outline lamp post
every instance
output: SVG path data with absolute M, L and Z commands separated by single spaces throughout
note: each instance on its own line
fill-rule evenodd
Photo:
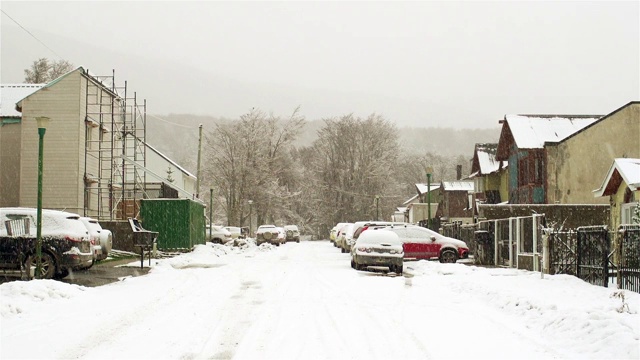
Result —
M 252 235 L 252 206 L 253 202 L 252 200 L 248 200 L 249 208 L 249 237 L 253 236 Z
M 42 252 L 42 190 L 43 168 L 43 141 L 47 126 L 50 119 L 47 117 L 42 116 L 36 118 L 38 128 L 39 142 L 38 171 L 37 205 L 37 224 L 36 247 L 36 278 L 39 279 L 42 277 L 42 266 L 41 262 Z
M 379 195 L 377 195 L 375 196 L 376 208 L 376 221 L 379 221 Z
M 428 166 L 427 171 L 427 191 L 428 189 L 427 198 L 427 205 L 428 215 L 427 224 L 427 228 L 431 229 L 431 188 L 430 184 L 431 182 L 432 168 Z

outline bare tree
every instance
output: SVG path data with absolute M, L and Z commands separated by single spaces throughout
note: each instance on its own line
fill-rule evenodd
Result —
M 62 60 L 51 62 L 46 58 L 41 58 L 34 61 L 29 69 L 24 70 L 25 77 L 24 81 L 27 83 L 36 83 L 40 84 L 49 82 L 72 70 L 73 66 L 68 60 Z
M 307 164 L 313 174 L 310 178 L 315 180 L 315 206 L 316 216 L 315 227 L 325 228 L 342 221 L 354 221 L 370 219 L 391 211 L 398 198 L 395 184 L 396 162 L 399 153 L 396 127 L 380 116 L 374 114 L 365 119 L 357 118 L 350 114 L 336 119 L 325 119 L 325 126 L 319 132 L 319 138 L 313 144 L 312 160 Z M 384 200 L 376 204 L 376 197 Z
M 58 61 L 54 61 L 51 65 L 48 73 L 49 75 L 49 81 L 53 80 L 65 74 L 73 69 L 73 64 L 66 60 L 60 60 Z
M 215 131 L 207 135 L 208 146 L 205 153 L 206 159 L 203 173 L 208 174 L 223 201 L 227 222 L 232 225 L 243 225 L 248 223 L 248 200 L 253 200 L 254 204 L 253 208 L 259 222 L 279 223 L 288 221 L 293 215 L 290 204 L 298 193 L 295 188 L 297 182 L 293 177 L 299 174 L 291 168 L 295 166 L 290 154 L 293 142 L 304 124 L 305 121 L 297 108 L 288 119 L 285 120 L 253 108 L 249 113 L 242 116 L 239 121 L 217 125 Z

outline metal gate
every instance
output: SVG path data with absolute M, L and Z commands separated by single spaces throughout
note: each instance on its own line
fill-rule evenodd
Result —
M 577 270 L 577 255 L 576 251 L 577 245 L 577 233 L 572 230 L 567 231 L 554 231 L 549 234 L 549 274 L 566 274 L 576 276 Z
M 589 226 L 585 227 L 578 227 L 577 232 L 577 272 L 576 276 L 592 284 L 608 287 L 609 273 L 609 262 L 610 240 L 608 231 L 606 226 Z
M 618 285 L 619 288 L 629 290 L 640 293 L 640 225 L 620 225 L 618 232 L 620 237 L 619 246 L 619 258 L 617 275 Z

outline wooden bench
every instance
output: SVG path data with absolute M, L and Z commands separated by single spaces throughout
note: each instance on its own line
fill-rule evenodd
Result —
M 141 269 L 143 268 L 144 256 L 144 251 L 147 250 L 149 254 L 149 266 L 151 266 L 151 252 L 155 243 L 156 244 L 159 232 L 150 231 L 143 228 L 137 219 L 129 218 L 129 222 L 133 231 L 133 235 L 134 245 L 140 248 L 141 264 Z

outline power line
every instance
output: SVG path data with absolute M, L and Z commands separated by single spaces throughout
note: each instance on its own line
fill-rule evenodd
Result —
M 157 116 L 150 114 L 148 114 L 146 115 L 151 117 L 170 124 L 186 128 L 194 129 L 200 127 L 198 126 L 189 126 L 172 122 L 161 118 Z
M 10 19 L 21 28 L 31 36 L 37 41 L 58 57 L 58 58 L 63 59 L 63 57 L 61 56 L 39 39 L 33 34 L 4 11 L 5 10 L 0 9 L 1 12 Z

